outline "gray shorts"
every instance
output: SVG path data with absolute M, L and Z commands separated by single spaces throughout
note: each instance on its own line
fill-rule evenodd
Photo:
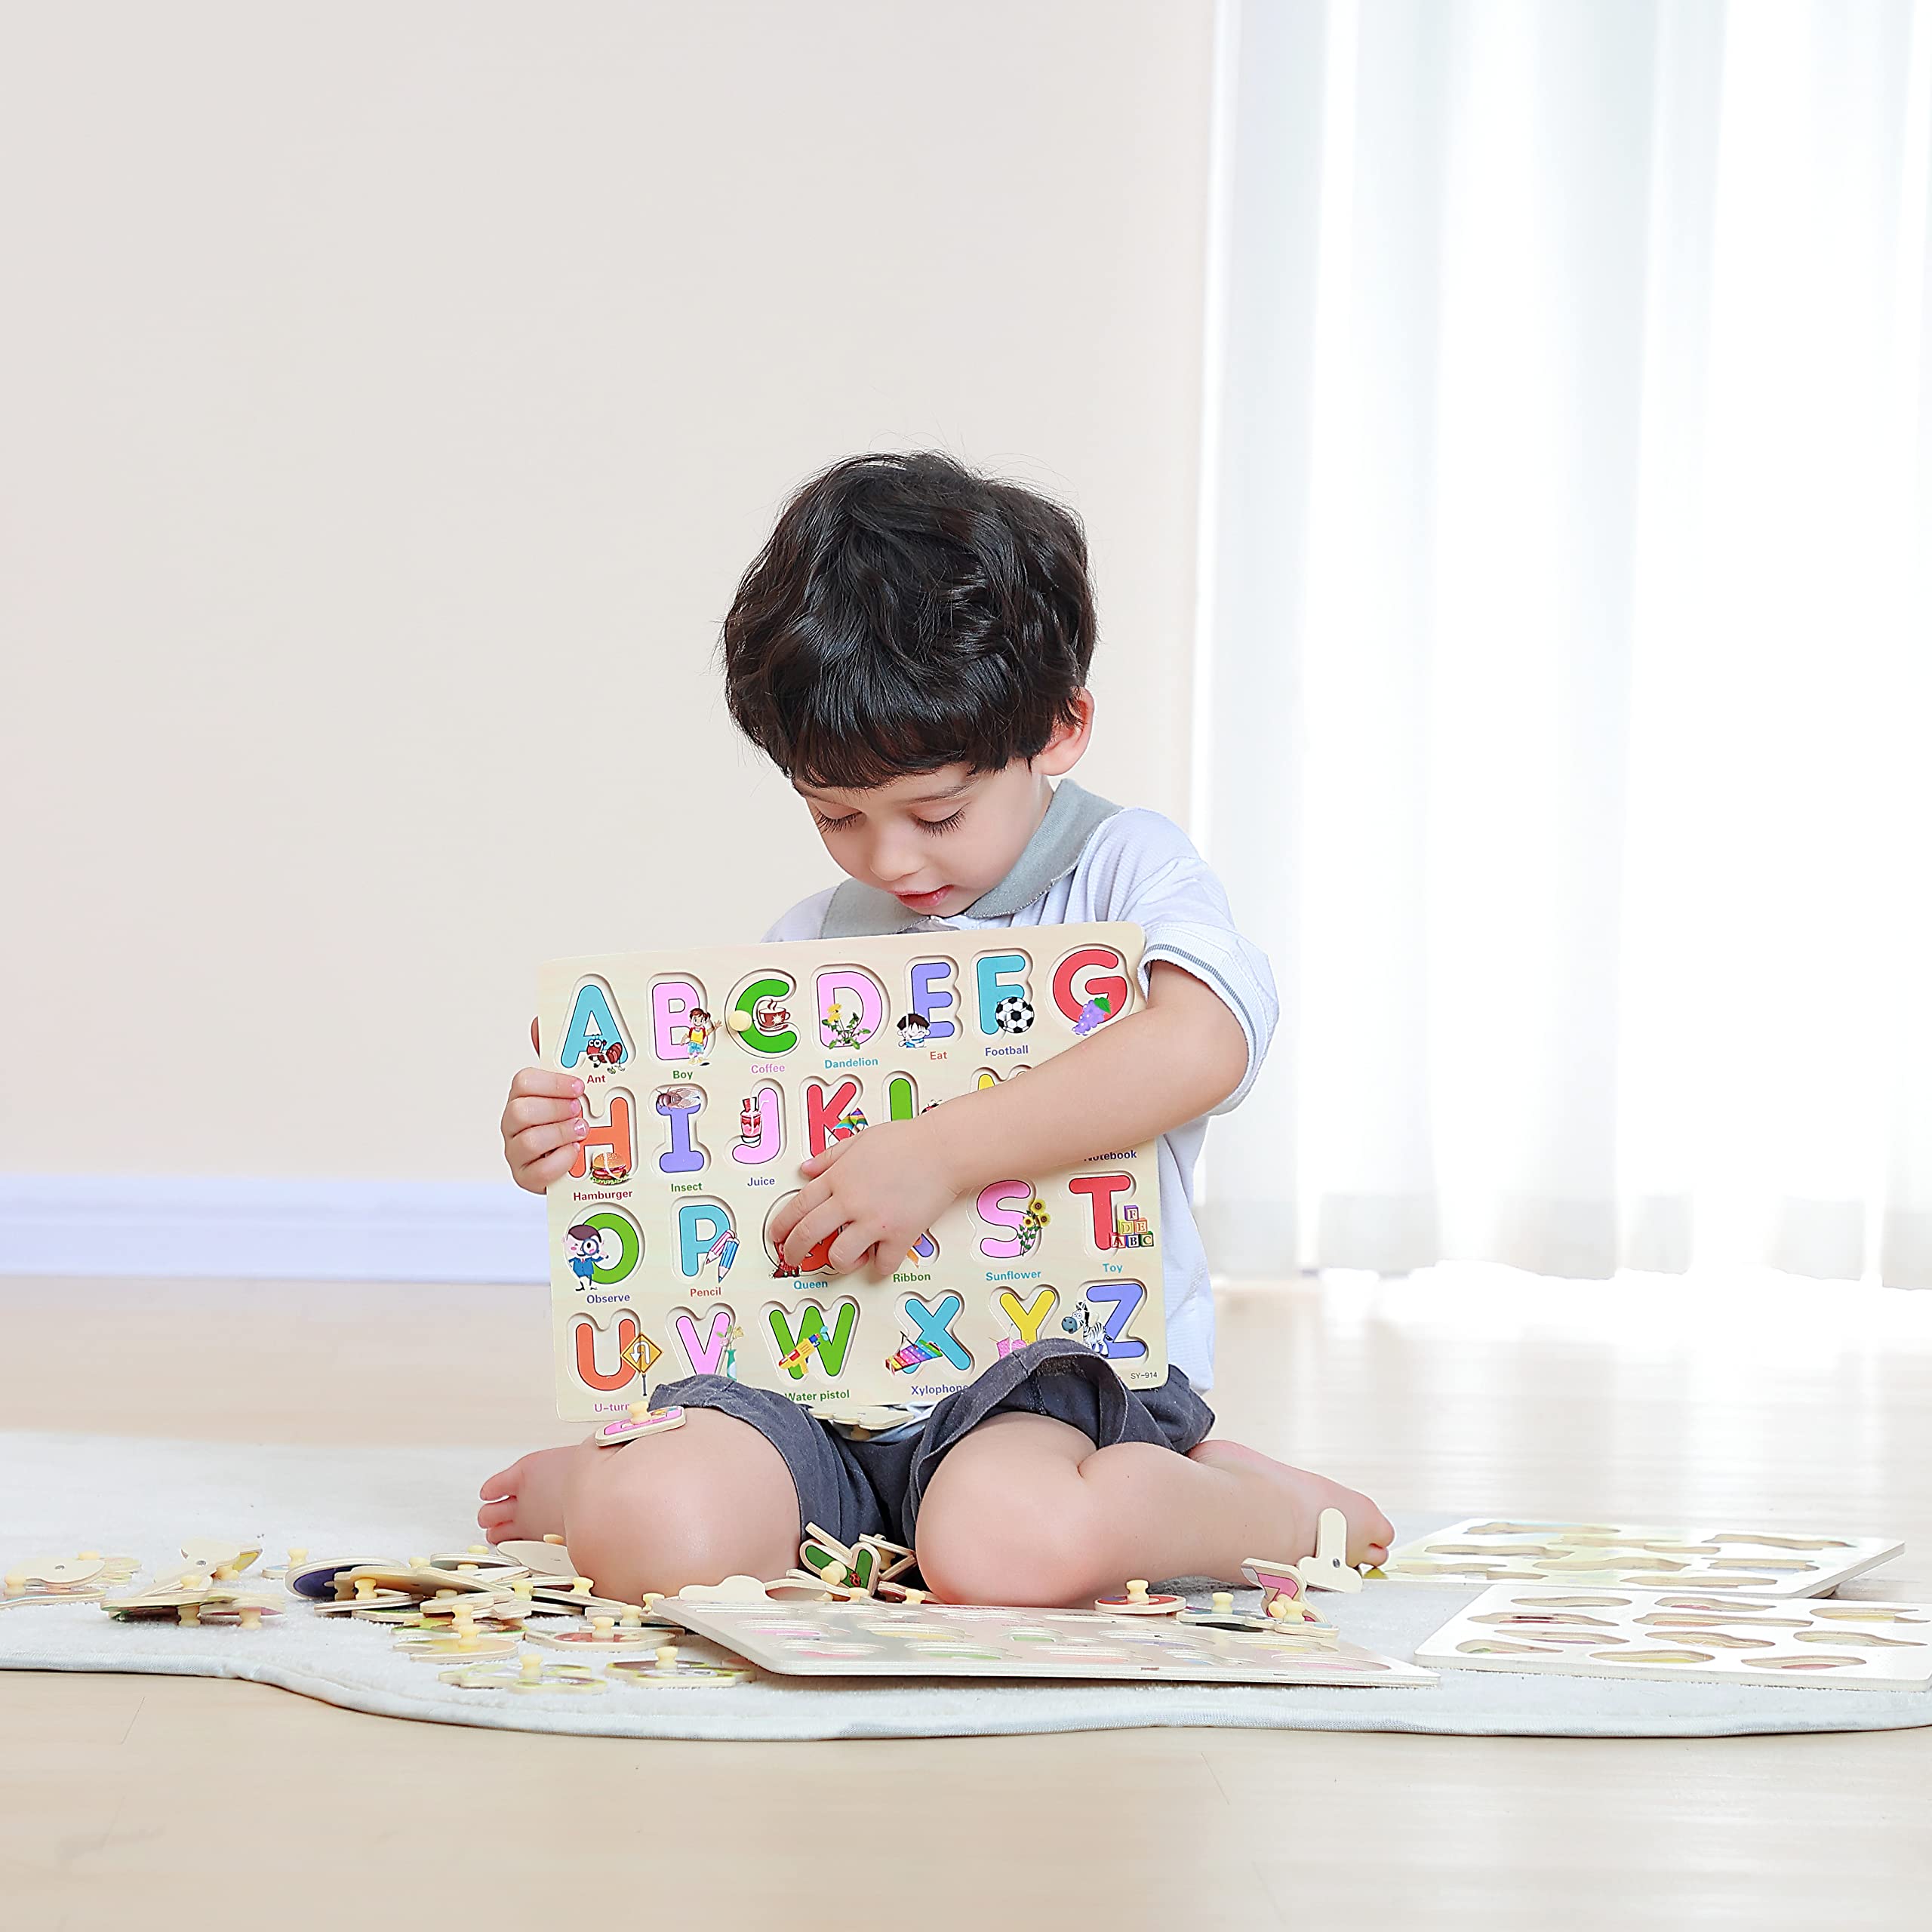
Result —
M 847 1544 L 868 1533 L 912 1546 L 921 1500 L 940 1460 L 974 1428 L 995 1413 L 1039 1414 L 1075 1427 L 1099 1447 L 1142 1441 L 1186 1454 L 1208 1435 L 1214 1416 L 1180 1370 L 1171 1367 L 1164 1384 L 1149 1390 L 1130 1390 L 1104 1359 L 1074 1342 L 1044 1339 L 998 1360 L 968 1386 L 940 1401 L 918 1429 L 890 1439 L 851 1439 L 777 1392 L 744 1386 L 719 1375 L 699 1375 L 659 1385 L 648 1397 L 651 1405 L 713 1409 L 751 1425 L 771 1443 L 786 1462 L 798 1493 L 801 1530 L 811 1521 Z

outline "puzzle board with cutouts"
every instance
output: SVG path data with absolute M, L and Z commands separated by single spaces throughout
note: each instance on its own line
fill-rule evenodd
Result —
M 1721 1682 L 1753 1681 L 1887 1690 L 1921 1690 L 1932 1686 L 1932 1610 L 1922 1604 L 1829 1601 L 1763 1595 L 1743 1596 L 1688 1590 L 1596 1591 L 1509 1583 L 1494 1586 L 1416 1649 L 1417 1662 L 1447 1669 L 1475 1669 L 1654 1680 L 1674 1677 Z
M 1390 1580 L 1459 1582 L 1520 1579 L 1655 1588 L 1680 1584 L 1706 1591 L 1736 1590 L 1783 1598 L 1816 1595 L 1899 1554 L 1904 1545 L 1897 1540 L 1835 1537 L 1802 1531 L 1752 1531 L 1721 1518 L 1712 1527 L 1668 1527 L 1472 1518 L 1397 1548 L 1383 1567 Z
M 1338 1639 L 1331 1647 L 1291 1631 L 1228 1632 L 1160 1616 L 1118 1617 L 1088 1611 L 1049 1611 L 940 1604 L 695 1603 L 666 1600 L 660 1611 L 764 1669 L 783 1675 L 1014 1677 L 1312 1685 L 1419 1686 L 1435 1682 L 1434 1673 Z
M 1104 1356 L 1130 1387 L 1158 1386 L 1167 1374 L 1155 1149 L 1109 1149 L 1106 1121 L 1094 1121 L 1092 1157 L 1066 1172 L 995 1177 L 971 1190 L 919 1238 L 889 1283 L 827 1272 L 826 1241 L 789 1269 L 768 1238 L 771 1216 L 801 1186 L 798 1164 L 835 1140 L 918 1115 L 977 1088 L 1018 1078 L 1139 1007 L 1140 927 L 1115 922 L 966 931 L 558 960 L 540 969 L 538 1029 L 543 1065 L 583 1079 L 588 1133 L 572 1173 L 549 1188 L 548 1211 L 558 1413 L 571 1419 L 618 1414 L 663 1381 L 716 1373 L 826 1409 L 934 1399 L 960 1388 L 1012 1349 L 1046 1337 L 1073 1340 Z

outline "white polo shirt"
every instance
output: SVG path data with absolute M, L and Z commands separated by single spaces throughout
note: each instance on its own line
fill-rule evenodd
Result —
M 1267 955 L 1235 928 L 1224 889 L 1178 825 L 1152 810 L 1118 808 L 1063 778 L 1042 821 L 1007 878 L 961 912 L 941 917 L 910 914 L 895 897 L 849 879 L 798 902 L 769 928 L 766 942 L 905 932 L 1118 921 L 1136 921 L 1146 935 L 1138 975 L 1144 996 L 1152 962 L 1168 960 L 1210 986 L 1240 1023 L 1248 1048 L 1241 1084 L 1212 1113 L 1229 1112 L 1245 1097 L 1265 1056 L 1278 1017 L 1278 1002 Z M 1192 1211 L 1192 1184 L 1209 1115 L 1203 1114 L 1160 1136 L 1157 1151 L 1168 1357 L 1198 1390 L 1212 1383 L 1214 1319 L 1207 1260 Z

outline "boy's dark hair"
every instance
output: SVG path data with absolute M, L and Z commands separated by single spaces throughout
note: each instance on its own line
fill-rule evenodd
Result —
M 1040 754 L 1059 724 L 1078 721 L 1073 696 L 1086 685 L 1097 627 L 1083 530 L 1070 510 L 1018 485 L 980 476 L 942 452 L 918 451 L 851 457 L 815 475 L 794 494 L 740 584 L 721 631 L 728 705 L 735 722 L 788 775 L 814 787 L 863 789 L 956 762 L 983 772 Z

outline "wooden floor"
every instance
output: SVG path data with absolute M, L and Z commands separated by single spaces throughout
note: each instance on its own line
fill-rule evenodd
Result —
M 1924 1928 L 1932 1921 L 1932 1732 L 1672 1741 L 1501 1740 L 1201 1730 L 795 1745 L 714 1745 L 502 1734 L 372 1718 L 236 1681 L 0 1673 L 0 1927 L 211 1926 L 244 1911 L 280 1928 L 426 1922 L 655 1924 L 859 1927 L 1363 1926 L 1584 1928 L 1719 1924 Z M 1690 1521 L 1706 1512 L 1907 1537 L 1905 1571 L 1932 1575 L 1932 1296 L 1712 1278 L 1598 1287 L 1446 1269 L 1404 1283 L 1242 1288 L 1222 1297 L 1222 1430 L 1365 1487 L 1387 1507 Z M 529 1290 L 0 1281 L 0 1423 L 224 1440 L 394 1442 L 402 1482 L 412 1442 L 568 1440 L 547 1408 L 542 1297 Z

